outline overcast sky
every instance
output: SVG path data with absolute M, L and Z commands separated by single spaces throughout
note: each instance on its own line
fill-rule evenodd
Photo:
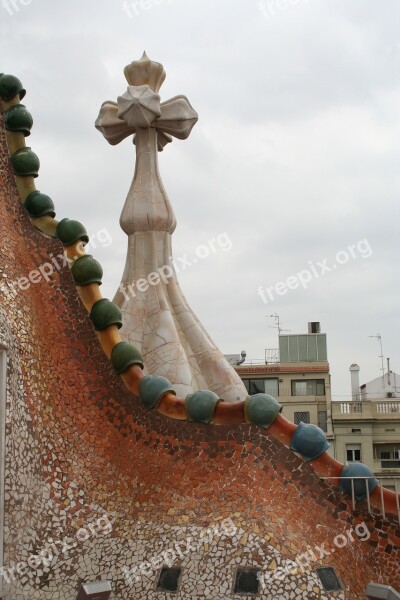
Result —
M 185 93 L 199 114 L 199 121 L 186 141 L 174 140 L 160 156 L 161 173 L 179 224 L 174 235 L 174 255 L 193 263 L 179 272 L 179 280 L 188 301 L 224 353 L 238 353 L 245 348 L 249 359 L 263 358 L 265 348 L 277 347 L 277 334 L 271 314 L 279 313 L 282 328 L 305 334 L 308 321 L 319 321 L 327 334 L 333 397 L 350 396 L 349 364 L 359 362 L 361 384 L 380 375 L 379 344 L 368 335 L 382 334 L 384 355 L 391 357 L 392 369 L 400 373 L 399 320 L 400 148 L 400 2 L 394 0 L 243 0 L 47 0 L 0 0 L 0 71 L 18 75 L 29 92 L 24 101 L 35 119 L 29 143 L 43 163 L 36 186 L 54 199 L 58 216 L 81 220 L 91 234 L 106 228 L 113 241 L 106 247 L 98 243 L 91 251 L 104 267 L 103 295 L 112 298 L 123 273 L 127 239 L 119 227 L 119 218 L 133 174 L 135 154 L 130 139 L 112 148 L 93 126 L 102 101 L 115 99 L 127 89 L 122 69 L 146 50 L 151 58 L 163 63 L 168 76 L 160 92 L 163 100 Z M 261 285 L 267 302 L 257 293 Z

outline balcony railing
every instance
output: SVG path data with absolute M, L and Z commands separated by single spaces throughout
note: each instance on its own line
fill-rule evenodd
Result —
M 278 364 L 280 361 L 279 349 L 277 348 L 273 348 L 271 349 L 265 349 L 265 364 Z
M 317 401 L 324 402 L 326 398 L 325 394 L 321 395 L 311 394 L 310 391 L 306 391 L 303 393 L 298 393 L 294 396 L 290 388 L 280 388 L 278 393 L 276 389 L 271 388 L 271 389 L 266 388 L 262 392 L 270 395 L 276 398 L 290 398 L 291 401 L 296 402 L 300 402 L 305 399 L 308 401 Z M 257 393 L 256 391 L 252 391 L 252 393 Z
M 396 413 L 400 414 L 400 402 L 380 402 L 376 404 L 378 414 L 379 413 L 385 414 L 390 413 Z
M 342 402 L 333 401 L 332 408 L 334 417 L 338 417 L 346 415 L 352 416 L 353 415 L 366 418 L 384 418 L 391 417 L 400 418 L 400 401 L 364 401 L 360 402 L 356 401 Z
M 362 403 L 360 402 L 348 402 L 346 403 L 340 403 L 340 413 L 343 414 L 362 414 L 363 410 L 362 409 Z M 336 408 L 336 405 L 333 406 Z
M 382 484 L 382 478 L 376 475 L 368 477 L 345 477 L 342 479 L 350 480 L 351 486 L 352 507 L 354 512 L 356 509 L 355 486 L 355 481 L 362 481 L 365 486 L 368 511 L 371 514 L 371 505 L 369 487 L 369 480 L 378 480 L 380 487 L 380 494 L 381 512 L 384 518 L 386 515 L 386 510 L 383 491 L 384 487 Z M 396 498 L 397 519 L 400 525 L 400 477 L 394 476 L 389 478 L 394 481 Z M 336 477 L 321 477 L 322 480 L 328 481 L 336 480 Z
M 391 469 L 395 468 L 396 469 L 400 468 L 400 460 L 394 459 L 377 459 L 380 461 L 382 470 L 383 469 Z

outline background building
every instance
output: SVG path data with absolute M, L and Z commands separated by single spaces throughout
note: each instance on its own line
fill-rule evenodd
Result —
M 279 348 L 273 349 L 266 349 L 264 359 L 246 361 L 246 355 L 244 351 L 239 355 L 226 355 L 226 357 L 235 367 L 250 394 L 265 393 L 272 395 L 283 405 L 283 413 L 285 417 L 297 424 L 301 422 L 310 423 L 317 425 L 326 432 L 332 446 L 330 450 L 333 454 L 333 432 L 331 410 L 331 396 L 330 371 L 327 354 L 327 341 L 326 334 L 320 332 L 320 322 L 309 322 L 308 327 L 308 333 L 302 334 L 279 335 Z
M 396 485 L 394 477 L 400 477 L 400 376 L 392 372 L 388 363 L 388 371 L 383 375 L 360 386 L 359 381 L 360 366 L 353 363 L 350 367 L 352 392 L 352 400 L 344 402 L 333 402 L 333 424 L 336 442 L 336 458 L 342 462 L 362 462 L 370 467 L 381 480 L 384 486 L 394 490 Z

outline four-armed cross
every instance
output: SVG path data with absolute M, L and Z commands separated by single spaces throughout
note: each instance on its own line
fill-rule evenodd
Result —
M 200 389 L 211 389 L 226 401 L 245 400 L 246 391 L 239 377 L 210 338 L 184 297 L 177 280 L 172 259 L 171 236 L 176 226 L 175 216 L 159 174 L 158 154 L 173 138 L 186 139 L 199 118 L 185 96 L 179 95 L 161 104 L 158 93 L 166 75 L 162 65 L 149 59 L 144 52 L 141 59 L 127 66 L 124 72 L 129 85 L 126 92 L 115 102 L 107 101 L 102 106 L 95 126 L 113 146 L 132 134 L 136 148 L 136 165 L 134 178 L 121 215 L 120 224 L 128 236 L 128 254 L 121 284 L 113 301 L 122 309 L 124 325 L 121 333 L 123 337 L 141 350 L 149 373 L 165 376 L 172 382 L 177 393 L 182 396 Z

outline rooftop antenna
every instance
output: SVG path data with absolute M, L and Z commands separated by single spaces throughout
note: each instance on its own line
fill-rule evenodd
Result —
M 383 386 L 384 384 L 384 378 L 385 374 L 384 363 L 384 359 L 382 343 L 382 338 L 381 334 L 378 333 L 375 335 L 368 336 L 368 337 L 377 339 L 380 345 L 380 349 L 381 355 L 380 353 L 379 358 L 381 358 L 381 369 L 380 369 L 382 372 Z
M 267 318 L 274 318 L 276 324 L 273 326 L 268 326 L 269 328 L 273 328 L 278 329 L 278 334 L 280 337 L 281 333 L 282 332 L 286 331 L 288 332 L 292 330 L 288 329 L 285 329 L 281 328 L 280 323 L 280 316 L 276 313 L 271 315 L 267 315 L 266 314 Z

